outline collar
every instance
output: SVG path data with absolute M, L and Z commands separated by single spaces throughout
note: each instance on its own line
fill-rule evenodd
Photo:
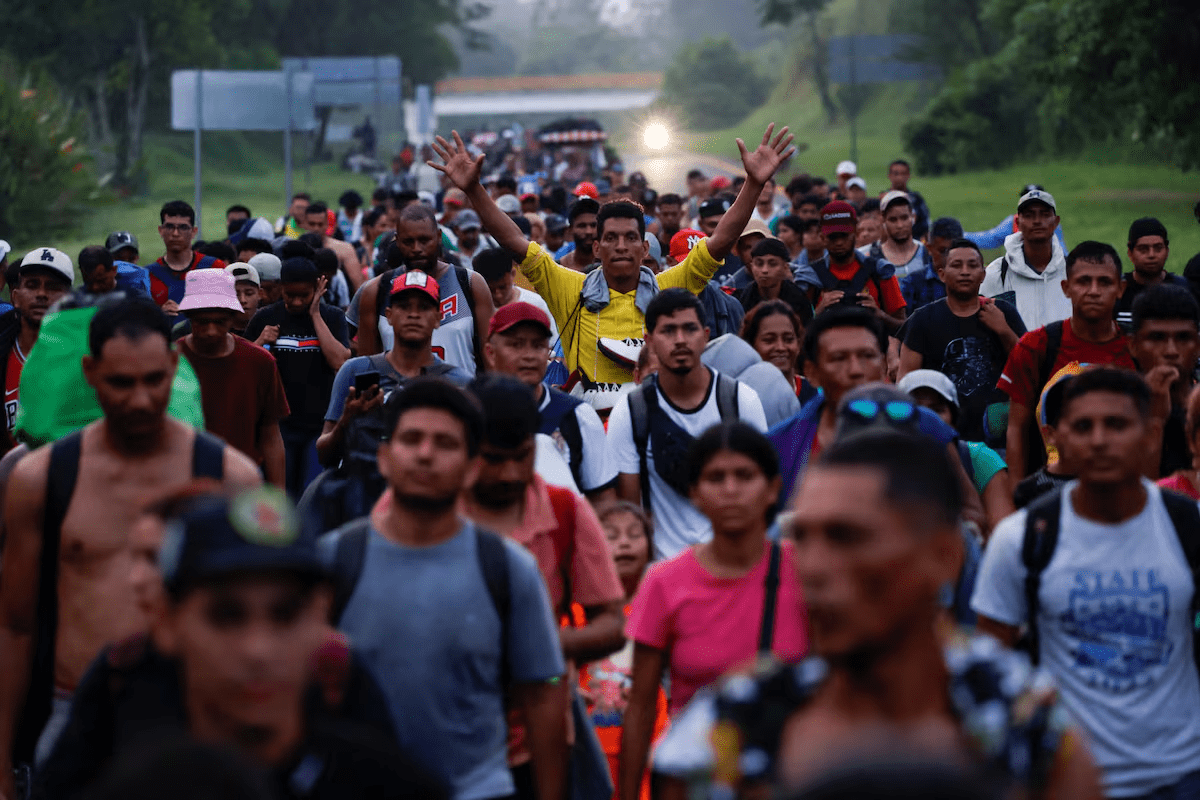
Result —
M 610 290 L 602 268 L 596 268 L 586 275 L 581 290 L 581 302 L 590 313 L 598 313 L 610 303 Z M 653 272 L 644 266 L 639 269 L 638 281 L 636 289 L 635 306 L 644 315 L 649 303 L 659 291 L 657 280 Z

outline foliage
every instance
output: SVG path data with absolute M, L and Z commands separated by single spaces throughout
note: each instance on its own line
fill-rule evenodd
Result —
M 905 142 L 922 171 L 936 173 L 1004 165 L 1029 154 L 1075 154 L 1090 143 L 1135 140 L 1151 144 L 1184 169 L 1200 165 L 1200 133 L 1195 124 L 1196 109 L 1200 107 L 1200 88 L 1193 79 L 1200 67 L 1200 19 L 1191 0 L 990 0 L 986 12 L 1005 46 L 995 54 L 974 61 L 952 77 L 922 115 L 904 127 Z
M 948 75 L 979 59 L 995 54 L 1000 47 L 995 28 L 986 24 L 984 15 L 989 0 L 897 0 L 890 9 L 890 29 L 897 33 L 911 33 L 917 36 L 917 43 L 901 55 L 906 61 L 937 66 L 942 74 Z
M 760 74 L 753 60 L 739 52 L 727 36 L 719 39 L 707 38 L 679 49 L 664 75 L 662 100 L 681 109 L 690 126 L 698 130 L 709 130 L 725 126 L 744 117 L 765 101 L 773 85 L 773 79 Z
M 522 75 L 565 75 L 594 72 L 632 72 L 662 66 L 647 61 L 643 47 L 638 40 L 604 25 L 595 24 L 575 27 L 542 26 L 537 29 L 518 65 L 517 72 Z
M 804 20 L 809 49 L 809 67 L 829 123 L 836 123 L 839 108 L 833 97 L 828 70 L 827 41 L 820 35 L 819 16 L 831 0 L 761 0 L 760 9 L 763 24 L 777 23 L 787 25 L 797 18 Z
M 77 221 L 79 208 L 93 184 L 82 144 L 82 125 L 48 79 L 19 68 L 8 59 L 0 59 L 0 238 L 30 241 L 67 230 Z

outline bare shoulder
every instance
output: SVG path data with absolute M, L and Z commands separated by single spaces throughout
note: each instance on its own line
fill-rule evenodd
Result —
M 238 488 L 257 486 L 262 483 L 262 475 L 257 465 L 247 456 L 232 446 L 225 446 L 223 459 L 224 477 L 223 482 L 227 487 Z
M 33 451 L 28 451 L 11 465 L 6 483 L 7 487 L 12 488 L 14 495 L 34 492 L 39 499 L 44 493 L 46 480 L 49 467 L 52 444 L 47 444 Z M 9 494 L 6 489 L 5 495 Z

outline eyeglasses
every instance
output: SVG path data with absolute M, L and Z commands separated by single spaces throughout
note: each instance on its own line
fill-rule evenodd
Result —
M 190 232 L 193 226 L 186 224 L 175 224 L 165 223 L 161 225 L 162 230 L 169 233 L 175 233 L 175 232 L 184 234 Z
M 861 398 L 849 402 L 846 407 L 847 411 L 866 421 L 873 421 L 882 414 L 893 422 L 902 423 L 911 421 L 918 413 L 917 407 L 912 404 L 898 400 L 881 403 L 871 399 Z

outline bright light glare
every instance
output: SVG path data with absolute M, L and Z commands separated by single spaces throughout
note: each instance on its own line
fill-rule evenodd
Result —
M 670 136 L 669 132 L 666 126 L 661 123 L 651 123 L 644 129 L 644 143 L 647 148 L 654 150 L 661 150 L 666 148 L 668 144 Z

